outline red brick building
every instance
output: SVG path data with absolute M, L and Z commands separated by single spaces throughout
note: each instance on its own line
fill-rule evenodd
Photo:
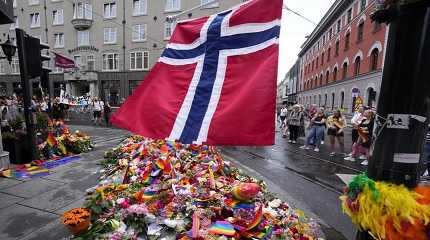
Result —
M 299 76 L 299 103 L 306 105 L 315 104 L 331 109 L 341 108 L 348 112 L 352 112 L 354 103 L 359 96 L 365 105 L 375 106 L 379 92 L 382 75 L 382 70 L 386 32 L 386 26 L 371 22 L 370 15 L 374 8 L 374 0 L 337 0 L 332 6 L 302 46 L 302 50 L 299 54 L 300 71 Z

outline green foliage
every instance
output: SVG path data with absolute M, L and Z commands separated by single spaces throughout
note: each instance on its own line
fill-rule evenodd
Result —
M 41 130 L 46 130 L 48 127 L 49 117 L 47 113 L 39 112 L 37 113 L 36 114 L 36 129 Z
M 17 115 L 15 119 L 11 120 L 9 120 L 9 125 L 12 129 L 14 131 L 18 130 L 22 130 L 23 128 L 24 119 L 21 117 L 23 116 Z

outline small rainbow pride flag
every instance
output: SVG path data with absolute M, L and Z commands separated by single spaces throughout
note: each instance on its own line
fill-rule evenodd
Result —
M 234 236 L 236 232 L 232 224 L 226 221 L 216 221 L 216 223 L 211 226 L 208 231 L 211 234 L 217 235 Z
M 51 147 L 56 146 L 58 143 L 56 139 L 51 132 L 50 134 L 49 132 L 47 139 L 47 144 Z

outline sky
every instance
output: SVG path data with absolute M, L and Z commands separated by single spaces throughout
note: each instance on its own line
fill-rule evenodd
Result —
M 285 75 L 293 65 L 297 59 L 297 56 L 300 51 L 300 47 L 306 41 L 305 37 L 311 34 L 313 30 L 316 26 L 315 25 L 296 15 L 291 12 L 284 9 L 282 17 L 281 28 L 279 60 L 278 75 L 278 84 L 285 76 Z M 318 23 L 334 2 L 336 0 L 284 0 L 285 5 L 316 23 Z

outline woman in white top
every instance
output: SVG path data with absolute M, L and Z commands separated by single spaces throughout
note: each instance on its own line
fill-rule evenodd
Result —
M 94 122 L 96 126 L 98 124 L 101 125 L 101 115 L 104 105 L 103 101 L 100 100 L 96 97 L 93 102 L 93 110 Z

